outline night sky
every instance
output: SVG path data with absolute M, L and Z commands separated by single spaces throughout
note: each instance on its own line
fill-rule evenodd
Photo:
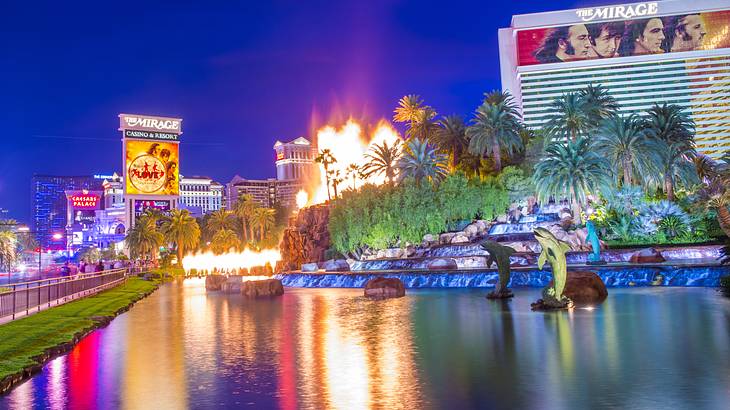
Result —
M 182 117 L 181 173 L 185 175 L 207 175 L 225 184 L 236 174 L 253 179 L 275 177 L 273 142 L 311 135 L 312 127 L 329 122 L 340 123 L 349 116 L 371 122 L 390 117 L 397 100 L 405 94 L 418 93 L 441 114 L 471 114 L 484 92 L 500 87 L 497 28 L 510 26 L 511 15 L 619 3 L 611 0 L 593 1 L 502 1 L 446 2 L 361 0 L 322 2 L 149 1 L 99 2 L 4 2 L 0 25 L 0 122 L 0 208 L 10 209 L 10 216 L 29 223 L 32 174 L 81 175 L 121 172 L 121 145 L 117 114 L 121 112 Z

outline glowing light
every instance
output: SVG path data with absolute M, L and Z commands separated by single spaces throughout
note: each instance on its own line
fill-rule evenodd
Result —
M 232 252 L 216 255 L 211 252 L 207 252 L 195 254 L 189 254 L 184 257 L 182 261 L 184 271 L 189 272 L 193 269 L 200 271 L 206 270 L 211 271 L 214 269 L 221 271 L 235 271 L 239 269 L 248 269 L 259 266 L 264 266 L 268 263 L 273 267 L 281 258 L 280 252 L 275 249 L 267 249 L 259 252 L 247 249 L 241 252 Z
M 387 143 L 389 147 L 401 142 L 402 138 L 388 122 L 381 120 L 367 138 L 364 134 L 363 127 L 354 120 L 350 119 L 345 125 L 338 129 L 332 126 L 326 126 L 317 131 L 317 148 L 319 152 L 328 148 L 337 161 L 328 167 L 331 172 L 339 172 L 339 177 L 344 180 L 338 185 L 338 192 L 345 189 L 352 188 L 353 184 L 352 176 L 348 174 L 347 168 L 352 164 L 362 167 L 368 162 L 366 156 L 369 150 L 376 144 Z M 319 163 L 320 173 L 320 179 L 315 187 L 310 188 L 311 196 L 308 205 L 322 203 L 327 200 L 327 180 L 323 165 Z M 354 185 L 357 189 L 366 183 L 379 185 L 384 183 L 386 179 L 384 175 L 376 175 L 365 179 L 356 176 Z M 329 193 L 334 194 L 331 183 Z
M 296 201 L 297 207 L 301 209 L 307 205 L 308 199 L 309 197 L 306 191 L 302 190 L 301 190 L 297 193 L 296 197 Z
M 59 240 L 64 237 L 63 236 L 63 235 L 59 233 L 54 233 L 52 236 L 53 239 L 55 240 Z

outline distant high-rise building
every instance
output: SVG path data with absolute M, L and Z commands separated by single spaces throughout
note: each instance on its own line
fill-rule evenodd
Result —
M 248 180 L 237 175 L 226 185 L 228 203 L 227 208 L 232 209 L 239 197 L 246 194 L 251 195 L 254 201 L 265 207 L 273 207 L 276 205 L 287 207 L 294 207 L 296 204 L 296 195 L 299 190 L 303 189 L 303 182 L 294 180 L 277 180 L 272 178 L 264 180 Z
M 311 145 L 310 141 L 303 137 L 300 137 L 288 142 L 276 141 L 274 148 L 276 155 L 276 162 L 277 180 L 308 180 L 314 171 L 314 159 L 316 156 L 316 148 Z
M 32 205 L 32 229 L 35 233 L 36 239 L 42 247 L 56 247 L 62 249 L 66 247 L 66 238 L 52 239 L 54 234 L 64 234 L 66 230 L 68 209 L 66 191 L 102 190 L 102 180 L 89 176 L 70 176 L 34 175 L 32 179 L 32 185 L 31 189 L 32 195 L 31 201 Z
M 193 216 L 202 216 L 211 212 L 221 209 L 223 202 L 223 193 L 224 189 L 223 185 L 206 176 L 194 176 L 188 177 L 180 176 L 180 189 L 179 206 L 190 211 Z

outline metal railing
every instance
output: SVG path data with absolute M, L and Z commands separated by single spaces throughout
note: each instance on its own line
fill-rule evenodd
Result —
M 104 289 L 112 287 L 122 283 L 127 279 L 128 275 L 139 269 L 120 268 L 93 273 L 82 274 L 25 282 L 2 285 L 0 291 L 0 321 L 14 320 L 18 316 L 25 316 L 37 311 L 90 295 Z

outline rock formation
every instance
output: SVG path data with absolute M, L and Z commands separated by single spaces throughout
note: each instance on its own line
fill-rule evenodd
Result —
M 283 295 L 284 289 L 281 281 L 277 279 L 265 279 L 267 280 L 246 281 L 241 284 L 241 294 L 246 297 L 256 298 L 259 297 L 271 297 Z
M 563 293 L 567 297 L 577 306 L 594 305 L 602 303 L 607 297 L 608 293 L 605 284 L 596 273 L 588 271 L 570 271 L 567 275 L 567 279 Z M 548 286 L 553 286 L 552 280 Z
M 394 278 L 379 277 L 370 280 L 365 284 L 364 291 L 364 295 L 369 298 L 378 299 L 395 298 L 405 296 L 405 288 L 403 283 L 400 279 Z
M 458 266 L 456 260 L 452 258 L 435 258 L 428 263 L 428 269 L 435 270 L 453 270 L 458 269 Z
M 633 253 L 630 257 L 629 261 L 632 263 L 660 263 L 665 261 L 665 259 L 661 253 L 661 252 L 654 248 L 646 248 Z
M 225 283 L 227 279 L 224 275 L 207 275 L 205 281 L 205 287 L 207 291 L 220 291 L 222 287 L 223 283 Z
M 282 259 L 277 265 L 276 272 L 296 270 L 306 263 L 325 261 L 325 251 L 330 248 L 330 238 L 328 229 L 329 215 L 329 209 L 327 205 L 317 205 L 300 209 L 297 215 L 289 219 L 289 225 L 285 228 L 279 247 Z

